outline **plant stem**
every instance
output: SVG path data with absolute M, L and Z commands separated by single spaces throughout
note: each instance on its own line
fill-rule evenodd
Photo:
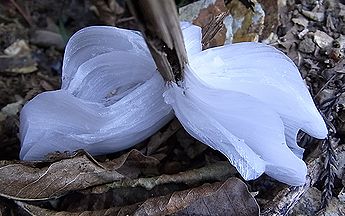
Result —
M 131 12 L 137 20 L 138 24 L 159 71 L 165 80 L 177 82 L 183 80 L 183 75 L 184 67 L 187 62 L 187 56 L 181 31 L 175 3 L 173 0 L 139 0 L 141 1 L 133 0 L 128 0 L 127 2 Z

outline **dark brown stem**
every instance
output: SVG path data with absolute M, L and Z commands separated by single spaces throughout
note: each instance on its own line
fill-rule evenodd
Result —
M 127 2 L 131 12 L 137 20 L 140 29 L 150 50 L 158 69 L 166 81 L 173 81 L 177 82 L 183 79 L 183 73 L 184 67 L 187 61 L 187 56 L 181 31 L 175 3 L 173 0 L 139 0 L 141 1 L 133 0 L 128 0 Z

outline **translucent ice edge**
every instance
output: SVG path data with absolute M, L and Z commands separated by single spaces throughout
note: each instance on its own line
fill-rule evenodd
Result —
M 98 26 L 85 28 L 73 35 L 67 45 L 64 58 L 61 90 L 43 93 L 37 96 L 25 105 L 21 113 L 20 133 L 22 146 L 19 158 L 25 160 L 43 159 L 46 154 L 55 151 L 73 151 L 82 148 L 94 155 L 105 154 L 128 148 L 151 136 L 172 118 L 174 113 L 188 132 L 202 142 L 223 153 L 246 180 L 254 179 L 265 173 L 282 182 L 292 185 L 301 185 L 305 183 L 306 165 L 302 160 L 303 150 L 296 143 L 297 132 L 301 129 L 317 138 L 324 138 L 327 134 L 327 129 L 294 63 L 284 54 L 272 47 L 258 43 L 242 43 L 224 46 L 201 51 L 201 29 L 188 23 L 181 23 L 189 61 L 186 67 L 182 88 L 174 84 L 166 85 L 158 72 L 142 37 L 138 32 L 111 27 Z

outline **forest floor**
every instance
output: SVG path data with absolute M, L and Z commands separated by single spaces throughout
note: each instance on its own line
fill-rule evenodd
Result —
M 327 140 L 317 140 L 301 132 L 298 136 L 299 145 L 306 149 L 304 157 L 308 167 L 308 181 L 304 187 L 290 187 L 276 181 L 265 175 L 254 181 L 245 182 L 224 156 L 191 137 L 175 119 L 146 141 L 128 150 L 95 158 L 80 150 L 74 156 L 52 155 L 47 161 L 31 163 L 19 161 L 20 142 L 18 137 L 20 110 L 25 103 L 41 92 L 59 89 L 64 48 L 70 36 L 79 29 L 92 25 L 111 25 L 136 29 L 135 19 L 128 13 L 123 1 L 105 0 L 38 1 L 6 0 L 0 3 L 0 215 L 58 215 L 58 210 L 65 215 L 129 215 L 133 214 L 146 215 L 254 215 L 259 213 L 263 215 L 345 215 L 345 84 L 344 58 L 345 42 L 345 2 L 341 0 L 276 0 L 257 0 L 265 15 L 247 8 L 236 0 L 224 1 L 217 0 L 191 21 L 203 27 L 215 17 L 224 14 L 243 19 L 248 23 L 235 32 L 231 40 L 235 42 L 258 40 L 276 47 L 284 52 L 294 61 L 307 85 L 316 104 L 326 121 L 330 132 Z M 221 45 L 229 39 L 225 34 L 227 26 L 222 27 L 207 47 Z M 177 1 L 179 8 L 196 1 Z M 188 19 L 188 9 L 181 11 L 181 17 Z M 258 24 L 253 21 L 256 15 L 260 18 Z

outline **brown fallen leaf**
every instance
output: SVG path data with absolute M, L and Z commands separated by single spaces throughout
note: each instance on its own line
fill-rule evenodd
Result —
M 115 207 L 107 209 L 98 210 L 92 211 L 70 212 L 64 211 L 56 211 L 48 209 L 43 208 L 33 205 L 18 201 L 15 203 L 19 206 L 26 212 L 30 215 L 37 216 L 102 216 L 106 216 L 119 215 L 117 216 L 124 215 L 130 215 L 137 207 L 137 205 L 133 205 L 124 207 L 123 208 Z
M 247 187 L 242 181 L 237 178 L 231 178 L 226 181 L 221 183 L 220 182 L 212 184 L 205 184 L 199 187 L 182 191 L 175 192 L 171 195 L 149 199 L 139 206 L 139 208 L 135 211 L 133 215 L 167 215 L 171 214 L 180 215 L 252 215 L 259 215 L 259 208 L 255 200 L 248 191 Z
M 113 182 L 127 177 L 136 178 L 141 173 L 140 171 L 150 166 L 154 167 L 160 162 L 152 157 L 146 157 L 136 150 L 132 150 L 118 158 L 110 161 L 99 163 L 89 155 L 84 154 L 47 164 L 46 162 L 31 163 L 20 161 L 0 161 L 0 195 L 4 197 L 19 200 L 44 200 L 59 197 L 71 191 L 79 190 L 98 185 Z
M 85 216 L 102 215 L 183 215 L 237 215 L 249 215 L 247 216 L 259 215 L 260 211 L 258 205 L 255 200 L 249 192 L 245 184 L 237 178 L 230 178 L 224 182 L 219 182 L 211 184 L 205 184 L 199 187 L 175 192 L 169 195 L 151 198 L 142 203 L 138 203 L 130 206 L 118 207 L 94 211 L 72 212 L 59 212 L 46 209 L 22 202 L 16 202 L 18 205 L 31 215 L 55 215 L 53 216 L 64 215 L 74 216 L 81 215 Z

